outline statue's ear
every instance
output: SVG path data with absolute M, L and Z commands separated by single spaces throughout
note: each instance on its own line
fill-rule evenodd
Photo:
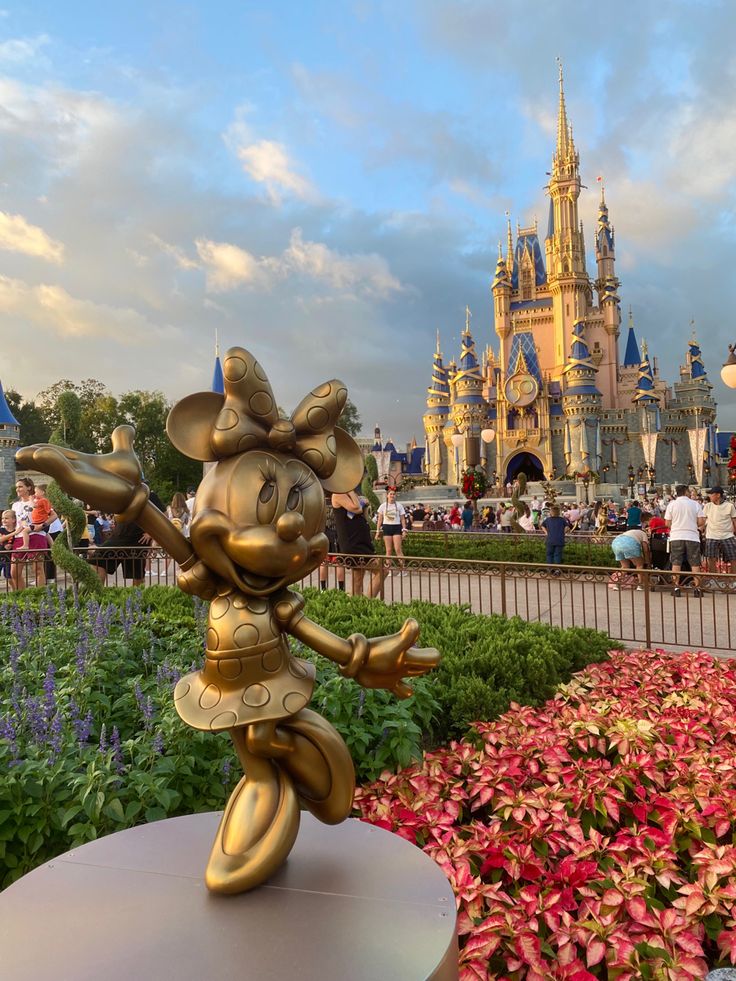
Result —
M 185 397 L 172 408 L 167 417 L 166 430 L 170 440 L 174 447 L 191 459 L 205 462 L 214 461 L 218 458 L 211 445 L 211 439 L 216 420 L 224 404 L 224 395 L 212 392 L 201 392 Z
M 346 493 L 354 489 L 361 481 L 364 471 L 364 463 L 362 454 L 355 440 L 345 431 L 337 426 L 334 431 L 336 446 L 336 465 L 332 474 L 328 477 L 320 480 L 325 490 L 335 493 Z

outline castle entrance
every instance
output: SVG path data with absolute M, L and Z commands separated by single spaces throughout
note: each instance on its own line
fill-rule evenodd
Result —
M 526 476 L 527 482 L 534 481 L 545 481 L 545 476 L 541 462 L 537 456 L 529 452 L 524 451 L 514 455 L 508 462 L 505 479 L 506 483 L 511 483 L 522 473 Z

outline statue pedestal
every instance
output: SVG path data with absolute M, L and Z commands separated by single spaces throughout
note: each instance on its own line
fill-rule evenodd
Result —
M 347 981 L 454 981 L 458 978 L 455 899 L 443 873 L 421 850 L 389 832 L 352 819 L 336 827 L 326 827 L 305 812 L 299 835 L 288 861 L 267 884 L 252 892 L 233 897 L 211 895 L 204 886 L 203 873 L 220 814 L 209 813 L 164 820 L 101 838 L 37 868 L 0 894 L 0 975 L 14 981 L 36 981 L 40 978 L 73 978 L 77 981 L 130 981 L 133 977 L 150 981 L 227 981 Z

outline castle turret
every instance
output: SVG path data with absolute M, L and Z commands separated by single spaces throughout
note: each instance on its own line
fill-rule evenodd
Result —
M 558 366 L 562 366 L 571 340 L 573 324 L 579 319 L 584 319 L 587 312 L 590 286 L 585 264 L 584 243 L 578 213 L 578 201 L 581 189 L 579 159 L 566 111 L 562 67 L 560 63 L 559 78 L 559 99 L 557 141 L 548 188 L 551 204 L 551 211 L 546 242 L 547 266 L 547 277 L 553 300 L 554 314 L 554 351 Z
M 474 341 L 470 329 L 470 311 L 466 306 L 466 322 L 461 338 L 461 351 L 459 365 L 453 379 L 450 413 L 454 431 L 462 432 L 465 438 L 458 454 L 453 454 L 450 458 L 455 464 L 455 455 L 460 470 L 480 464 L 480 432 L 485 426 L 488 414 L 488 405 L 483 397 L 484 377 L 476 355 Z M 459 474 L 455 473 L 455 482 L 459 482 Z
M 430 386 L 427 390 L 426 410 L 423 419 L 426 441 L 426 453 L 425 460 L 429 479 L 435 482 L 448 479 L 447 454 L 443 442 L 444 429 L 448 421 L 450 409 L 450 392 L 446 369 L 443 364 L 438 331 Z
M 15 455 L 20 445 L 20 425 L 13 415 L 7 402 L 0 382 L 0 499 L 3 503 L 3 508 L 9 499 L 15 484 Z
M 618 292 L 620 284 L 615 274 L 615 239 L 614 230 L 610 223 L 608 209 L 605 199 L 605 189 L 601 181 L 601 194 L 595 244 L 597 275 L 595 286 L 598 296 L 598 303 L 603 319 L 607 351 L 604 360 L 608 374 L 605 387 L 611 407 L 617 407 L 616 391 L 619 368 L 618 349 L 618 340 L 620 333 L 620 300 Z
M 602 405 L 602 396 L 596 384 L 597 371 L 585 338 L 585 323 L 580 319 L 573 327 L 570 354 L 563 372 L 564 377 L 562 403 L 565 417 L 564 450 L 566 468 L 568 473 L 584 472 L 599 469 L 601 439 L 599 430 Z
M 499 241 L 499 253 L 494 277 L 492 285 L 492 291 L 494 299 L 494 311 L 495 329 L 499 339 L 499 355 L 498 362 L 500 366 L 506 366 L 508 351 L 508 339 L 512 329 L 510 312 L 511 292 L 511 277 L 507 263 L 502 254 L 501 244 Z

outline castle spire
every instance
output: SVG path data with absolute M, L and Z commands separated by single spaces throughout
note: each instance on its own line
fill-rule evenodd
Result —
M 218 334 L 216 329 L 215 334 L 215 359 L 212 382 L 211 388 L 212 392 L 219 394 L 224 395 L 224 377 L 219 352 L 219 347 Z
M 570 143 L 570 131 L 567 117 L 564 90 L 563 67 L 561 59 L 557 58 L 559 73 L 559 98 L 558 117 L 557 146 L 556 150 L 557 156 L 561 159 L 567 155 Z
M 634 330 L 633 315 L 631 307 L 629 309 L 629 325 L 626 346 L 623 363 L 623 367 L 638 367 L 642 362 Z
M 513 267 L 513 240 L 511 224 L 510 212 L 506 210 L 507 226 L 507 241 L 506 264 L 510 275 Z

